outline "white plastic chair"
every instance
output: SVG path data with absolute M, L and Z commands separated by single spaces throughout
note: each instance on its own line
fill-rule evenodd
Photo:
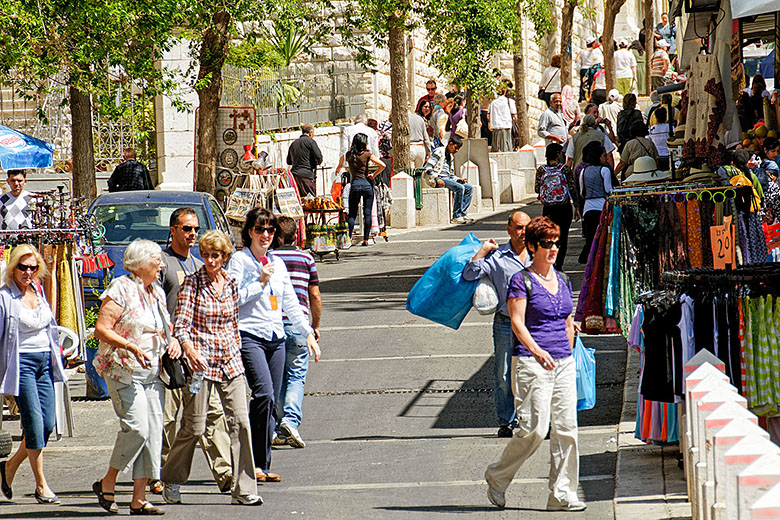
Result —
M 71 399 L 67 382 L 54 382 L 56 409 L 56 425 L 55 430 L 56 438 L 59 439 L 63 433 L 62 425 L 67 424 L 67 436 L 73 437 L 73 417 L 71 403 Z M 66 327 L 58 326 L 59 343 L 65 357 L 68 358 L 72 357 L 74 353 L 77 353 L 80 346 L 80 338 L 74 331 Z

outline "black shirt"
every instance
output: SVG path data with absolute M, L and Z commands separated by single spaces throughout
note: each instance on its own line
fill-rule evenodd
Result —
M 313 179 L 313 169 L 323 161 L 322 154 L 315 140 L 307 135 L 303 135 L 293 142 L 288 150 L 287 163 L 292 166 L 291 173 L 296 176 L 302 178 Z
M 142 164 L 134 159 L 130 159 L 117 166 L 108 181 L 108 192 L 145 190 L 153 190 L 154 188 L 151 181 L 148 169 Z

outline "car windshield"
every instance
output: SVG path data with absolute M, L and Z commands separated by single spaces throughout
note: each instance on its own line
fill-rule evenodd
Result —
M 99 223 L 104 224 L 106 231 L 105 235 L 108 245 L 128 244 L 138 237 L 154 241 L 162 245 L 167 243 L 169 236 L 169 225 L 171 213 L 183 205 L 179 204 L 153 203 L 144 203 L 99 205 L 94 208 L 93 213 Z M 202 227 L 208 224 L 201 205 L 193 205 L 199 222 Z M 201 229 L 201 234 L 205 231 Z

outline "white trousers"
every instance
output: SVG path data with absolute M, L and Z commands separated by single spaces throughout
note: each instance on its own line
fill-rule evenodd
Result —
M 520 468 L 537 450 L 545 438 L 550 427 L 550 456 L 551 465 L 548 485 L 552 496 L 563 504 L 578 501 L 577 491 L 579 483 L 579 461 L 576 404 L 577 400 L 575 363 L 572 356 L 556 361 L 556 367 L 551 371 L 546 370 L 532 357 L 522 357 L 514 356 L 512 362 L 512 380 L 515 406 L 517 414 L 518 424 L 499 461 L 488 466 L 485 475 L 490 484 L 500 491 L 505 491 Z
M 424 143 L 411 143 L 410 146 L 411 162 L 412 160 L 413 167 L 418 169 L 423 167 L 425 161 L 426 155 L 426 149 Z

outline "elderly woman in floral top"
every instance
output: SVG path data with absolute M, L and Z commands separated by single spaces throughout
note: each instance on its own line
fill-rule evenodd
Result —
M 165 512 L 146 501 L 145 490 L 148 479 L 159 479 L 162 437 L 163 385 L 158 376 L 161 356 L 166 348 L 166 338 L 170 333 L 170 318 L 167 311 L 165 293 L 156 281 L 161 267 L 161 249 L 156 243 L 138 238 L 128 246 L 124 255 L 124 267 L 130 274 L 114 279 L 101 297 L 102 303 L 95 330 L 95 337 L 100 340 L 95 369 L 106 381 L 115 412 L 120 420 L 121 428 L 117 435 L 108 470 L 103 478 L 92 485 L 101 506 L 111 513 L 118 514 L 118 507 L 114 499 L 114 490 L 118 472 L 132 465 L 133 495 L 130 504 L 130 514 L 159 515 Z M 182 353 L 176 339 L 171 339 L 167 349 L 172 358 L 178 358 Z
M 238 505 L 260 505 L 264 502 L 257 494 L 244 371 L 240 350 L 241 344 L 238 328 L 238 288 L 223 267 L 232 254 L 233 248 L 229 237 L 223 232 L 212 230 L 205 233 L 199 242 L 199 249 L 205 265 L 184 279 L 178 297 L 178 305 L 175 314 L 174 334 L 179 341 L 192 368 L 203 375 L 202 386 L 192 385 L 184 389 L 181 427 L 177 433 L 162 471 L 163 496 L 167 503 L 182 503 L 178 485 L 186 482 L 189 476 L 195 447 L 205 431 L 209 398 L 213 386 L 218 392 L 230 429 L 233 479 L 232 503 Z

